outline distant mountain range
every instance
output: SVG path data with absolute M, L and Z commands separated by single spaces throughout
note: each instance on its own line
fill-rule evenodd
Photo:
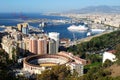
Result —
M 68 11 L 67 13 L 120 13 L 120 6 L 88 6 L 90 7 L 86 7 L 81 9 Z

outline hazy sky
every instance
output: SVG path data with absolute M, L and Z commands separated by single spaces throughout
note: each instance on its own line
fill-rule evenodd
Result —
M 72 9 L 78 9 L 88 6 L 92 6 L 107 5 L 116 6 L 120 6 L 120 0 L 0 0 L 0 12 L 57 12 L 64 11 L 68 11 Z

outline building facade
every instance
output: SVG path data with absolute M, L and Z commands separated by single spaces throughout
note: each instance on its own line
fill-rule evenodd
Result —
M 31 37 L 29 41 L 29 51 L 34 54 L 37 54 L 37 39 L 33 37 Z
M 59 33 L 55 32 L 50 32 L 49 34 L 49 38 L 54 40 L 56 44 L 56 48 L 55 51 L 56 49 L 55 53 L 58 53 L 59 47 Z
M 23 34 L 27 34 L 27 36 L 29 32 L 27 31 L 29 31 L 28 26 L 29 28 L 29 24 L 27 23 L 19 23 L 21 24 L 17 24 L 18 30 L 19 31 L 23 33 Z
M 103 62 L 102 60 L 103 64 L 107 59 L 113 62 L 116 61 L 116 56 L 114 55 L 115 51 L 114 50 L 112 51 L 108 51 L 103 53 Z
M 38 51 L 37 49 L 38 53 L 36 54 L 46 54 L 47 52 L 47 40 L 44 38 L 40 39 L 38 39 Z
M 48 54 L 56 54 L 56 41 L 52 39 L 50 39 L 48 43 Z

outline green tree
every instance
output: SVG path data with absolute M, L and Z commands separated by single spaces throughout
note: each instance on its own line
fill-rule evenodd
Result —
M 58 66 L 60 65 L 52 67 L 52 69 L 50 70 L 46 70 L 42 72 L 43 73 L 37 76 L 37 80 L 65 80 L 65 79 L 70 73 L 70 72 L 69 68 L 64 65 Z
M 12 58 L 13 62 L 16 62 L 17 59 L 16 50 L 13 46 L 12 51 Z
M 116 47 L 116 55 L 115 53 L 116 57 L 117 61 L 116 61 L 119 66 L 120 64 L 120 45 L 119 43 Z
M 105 68 L 110 67 L 113 63 L 109 60 L 108 59 L 104 62 L 103 67 Z

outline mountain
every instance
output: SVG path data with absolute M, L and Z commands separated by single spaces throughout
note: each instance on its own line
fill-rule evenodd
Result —
M 120 13 L 120 6 L 88 6 L 90 7 L 86 7 L 81 9 L 68 11 L 67 13 Z

